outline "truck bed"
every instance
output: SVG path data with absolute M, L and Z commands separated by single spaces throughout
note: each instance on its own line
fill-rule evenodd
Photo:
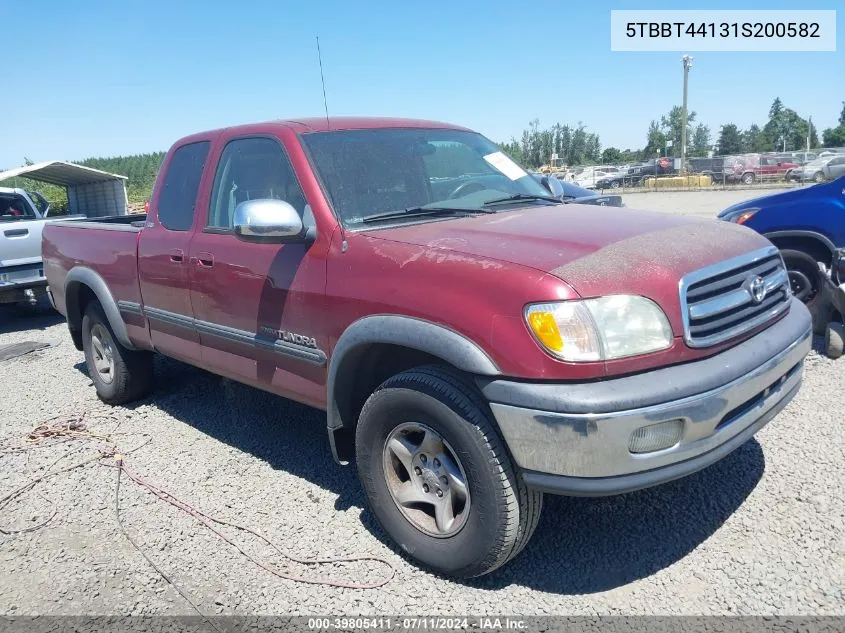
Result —
M 115 299 L 141 303 L 137 258 L 138 239 L 146 219 L 146 215 L 131 215 L 56 222 L 47 224 L 44 228 L 42 246 L 43 261 L 48 284 L 51 290 L 56 309 L 63 314 L 67 313 L 64 291 L 68 273 L 75 268 L 90 269 L 102 278 Z

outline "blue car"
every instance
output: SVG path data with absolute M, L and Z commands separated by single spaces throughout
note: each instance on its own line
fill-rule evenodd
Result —
M 828 336 L 841 336 L 841 321 L 845 311 L 845 176 L 831 182 L 798 189 L 741 202 L 726 209 L 719 214 L 720 219 L 749 227 L 768 238 L 780 249 L 788 270 L 792 290 L 795 296 L 805 302 L 813 316 L 814 328 L 818 334 L 827 331 Z M 827 326 L 834 321 L 832 334 Z

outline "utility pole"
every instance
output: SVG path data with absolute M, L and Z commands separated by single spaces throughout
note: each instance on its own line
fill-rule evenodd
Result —
M 807 152 L 809 152 L 810 148 L 810 142 L 812 131 L 812 118 L 810 115 L 808 118 L 808 130 L 806 148 Z
M 681 172 L 685 174 L 686 170 L 687 136 L 688 106 L 687 108 L 688 98 L 688 78 L 689 70 L 692 65 L 693 57 L 688 55 L 683 55 L 682 60 L 684 70 L 683 93 L 682 123 L 681 138 Z

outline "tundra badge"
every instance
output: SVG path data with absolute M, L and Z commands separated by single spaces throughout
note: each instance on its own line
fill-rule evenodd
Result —
M 261 333 L 282 341 L 316 349 L 318 347 L 315 338 L 284 330 L 271 328 L 267 326 L 261 326 L 260 329 Z

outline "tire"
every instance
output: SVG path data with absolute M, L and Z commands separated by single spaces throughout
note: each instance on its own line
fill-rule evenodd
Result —
M 815 183 L 820 183 L 825 181 L 824 173 L 820 171 L 818 171 L 813 175 L 813 179 Z
M 619 189 L 620 187 L 621 186 L 619 181 L 618 181 L 615 180 L 610 183 L 610 188 L 613 189 Z
M 790 279 L 790 285 L 795 296 L 805 303 L 813 319 L 813 329 L 816 334 L 824 334 L 826 327 L 832 316 L 833 307 L 823 299 L 822 285 L 825 281 L 823 274 L 819 267 L 819 262 L 812 256 L 802 251 L 787 249 L 781 251 Z
M 537 526 L 543 503 L 543 493 L 527 489 L 512 464 L 508 453 L 491 420 L 487 405 L 461 375 L 444 368 L 426 366 L 403 372 L 385 381 L 367 400 L 362 410 L 356 432 L 356 456 L 360 479 L 373 513 L 384 529 L 406 554 L 425 567 L 450 577 L 469 578 L 487 574 L 508 562 L 524 548 Z M 460 474 L 469 473 L 465 480 L 468 496 L 462 511 L 454 513 L 453 532 L 436 534 L 437 528 L 428 501 L 401 509 L 396 488 L 406 487 L 424 481 L 433 481 L 438 490 L 426 489 L 418 495 L 440 493 L 438 478 L 430 479 L 431 470 L 423 470 L 420 477 L 405 469 L 387 450 L 389 440 L 413 425 L 422 426 L 442 438 L 444 449 L 439 455 L 454 455 Z M 430 457 L 424 462 L 427 449 L 422 441 L 418 451 L 408 453 L 406 462 L 428 467 L 439 463 Z M 397 483 L 396 471 L 404 471 L 408 477 L 406 481 Z M 416 432 L 410 432 L 404 438 L 411 438 Z M 414 441 L 403 439 L 403 445 Z
M 152 356 L 150 352 L 128 350 L 118 342 L 101 306 L 98 302 L 92 301 L 86 309 L 82 324 L 82 333 L 83 349 L 89 374 L 94 384 L 98 397 L 107 404 L 118 405 L 140 398 L 149 391 L 152 381 Z M 103 369 L 98 369 L 98 362 Z
M 755 174 L 751 172 L 747 172 L 742 175 L 741 180 L 742 184 L 750 185 L 755 182 Z
M 840 358 L 845 350 L 845 326 L 840 323 L 829 323 L 826 328 L 825 337 L 825 352 L 828 357 L 832 359 L 836 359 Z

